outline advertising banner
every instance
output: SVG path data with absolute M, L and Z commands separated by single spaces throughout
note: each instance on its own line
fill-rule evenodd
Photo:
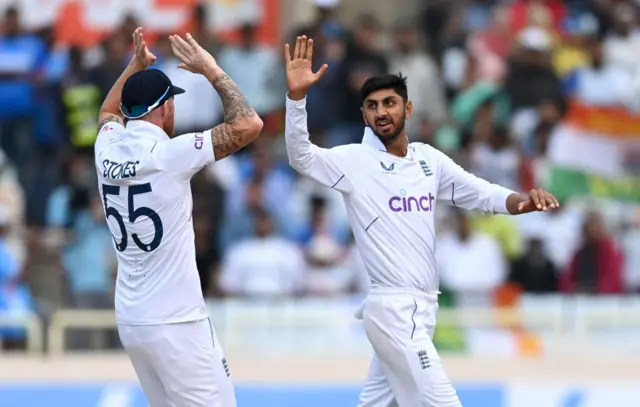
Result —
M 153 34 L 182 33 L 191 29 L 193 25 L 193 9 L 201 0 L 20 0 L 18 4 L 22 23 L 29 31 L 49 26 L 54 28 L 57 40 L 62 43 L 90 46 L 95 44 L 109 32 L 120 27 L 125 17 L 134 16 L 153 38 Z M 259 39 L 268 43 L 276 43 L 279 33 L 279 0 L 209 0 L 204 2 L 208 15 L 208 26 L 225 37 L 234 38 L 235 29 L 247 22 L 256 23 L 259 27 Z M 0 0 L 0 10 L 16 4 L 15 0 Z

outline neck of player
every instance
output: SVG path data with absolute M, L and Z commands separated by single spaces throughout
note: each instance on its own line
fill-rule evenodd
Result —
M 399 135 L 399 136 L 391 140 L 385 140 L 381 139 L 381 140 L 385 147 L 388 153 L 389 153 L 402 158 L 407 155 L 408 145 L 408 140 L 404 131 Z

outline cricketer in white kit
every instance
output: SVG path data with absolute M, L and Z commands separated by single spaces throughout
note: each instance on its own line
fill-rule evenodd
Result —
M 258 136 L 262 128 L 262 122 L 235 84 L 217 65 L 214 58 L 198 45 L 188 33 L 185 40 L 178 36 L 170 36 L 173 52 L 182 61 L 181 68 L 208 78 L 220 96 L 224 109 L 224 123 L 203 132 L 174 137 L 174 96 L 185 91 L 173 85 L 167 76 L 159 70 L 147 69 L 157 59 L 147 49 L 140 27 L 133 33 L 136 55 L 109 93 L 100 112 L 98 136 L 95 145 L 95 161 L 100 191 L 108 225 L 113 236 L 118 262 L 115 296 L 116 319 L 119 334 L 151 407 L 236 407 L 233 385 L 224 355 L 208 317 L 196 266 L 190 178 L 203 167 L 240 149 Z
M 409 143 L 404 132 L 404 122 L 411 117 L 412 104 L 407 99 L 406 79 L 399 75 L 384 75 L 368 79 L 361 89 L 363 118 L 367 126 L 362 143 L 341 146 L 330 149 L 320 148 L 309 141 L 305 100 L 307 89 L 321 78 L 328 66 L 323 65 L 316 74 L 310 69 L 314 42 L 303 36 L 297 39 L 292 58 L 288 44 L 284 47 L 289 91 L 286 102 L 286 144 L 290 165 L 300 173 L 342 193 L 355 239 L 373 286 L 358 313 L 374 352 L 368 377 L 359 400 L 359 407 L 456 407 L 462 405 L 443 368 L 441 360 L 432 341 L 438 308 L 439 280 L 436 268 L 434 211 L 440 202 L 467 210 L 479 210 L 489 213 L 516 214 L 558 207 L 557 199 L 543 190 L 532 190 L 527 197 L 480 179 L 466 172 L 439 150 L 422 143 Z

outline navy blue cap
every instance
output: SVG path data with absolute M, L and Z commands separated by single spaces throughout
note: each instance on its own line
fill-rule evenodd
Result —
M 184 90 L 173 85 L 168 77 L 162 71 L 155 69 L 148 69 L 146 70 L 137 72 L 128 78 L 123 87 L 121 98 L 122 102 L 120 108 L 123 115 L 129 119 L 138 119 L 160 106 L 167 100 L 176 95 L 184 93 Z

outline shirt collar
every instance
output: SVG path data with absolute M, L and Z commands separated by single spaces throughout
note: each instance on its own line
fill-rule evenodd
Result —
M 382 142 L 373 132 L 370 127 L 366 126 L 364 131 L 364 135 L 362 140 L 362 144 L 376 149 L 377 150 L 384 151 L 388 151 Z
M 144 120 L 131 120 L 126 123 L 126 127 L 127 133 L 129 137 L 134 137 L 143 138 L 155 141 L 161 141 L 169 139 L 169 137 L 163 129 L 159 127 L 152 123 L 148 122 Z
M 375 134 L 369 126 L 365 127 L 363 138 L 361 144 L 366 145 L 370 147 L 380 151 L 387 152 L 386 148 L 382 142 Z M 412 149 L 410 146 L 407 151 L 407 155 L 404 157 L 397 157 L 400 158 L 407 158 L 411 160 L 413 159 L 413 154 Z

